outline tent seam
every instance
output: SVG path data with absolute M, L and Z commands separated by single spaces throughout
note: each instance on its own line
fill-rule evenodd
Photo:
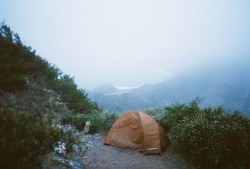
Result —
M 142 121 L 139 111 L 136 111 L 139 117 L 139 119 L 142 131 L 140 132 L 142 132 L 143 140 L 143 150 L 144 154 L 143 152 L 144 156 L 146 152 L 145 149 L 145 145 L 144 141 L 145 143 L 144 133 L 144 129 L 142 123 Z

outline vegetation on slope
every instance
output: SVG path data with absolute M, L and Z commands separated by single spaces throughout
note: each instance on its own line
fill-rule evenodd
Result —
M 165 116 L 162 118 L 161 123 L 166 125 L 170 128 L 169 135 L 173 144 L 179 151 L 182 154 L 195 165 L 199 168 L 249 168 L 250 164 L 250 119 L 236 111 L 230 114 L 225 112 L 221 107 L 213 108 L 209 107 L 202 109 L 198 106 L 198 101 L 197 99 L 188 104 L 177 104 L 165 107 Z
M 78 89 L 73 78 L 68 75 L 64 74 L 56 67 L 40 57 L 35 52 L 31 47 L 28 47 L 23 44 L 18 34 L 12 32 L 10 28 L 2 22 L 0 28 L 0 116 L 0 166 L 6 168 L 41 168 L 41 163 L 44 155 L 51 151 L 57 142 L 63 140 L 67 142 L 72 142 L 70 134 L 66 133 L 56 126 L 60 123 L 64 112 L 72 116 L 83 114 L 87 115 L 100 111 L 98 105 L 90 100 L 82 89 Z
M 23 92 L 18 94 L 19 96 L 14 95 L 10 94 L 5 94 L 1 95 L 0 116 L 0 163 L 1 167 L 6 168 L 12 169 L 17 168 L 25 169 L 32 168 L 41 168 L 41 162 L 43 159 L 43 155 L 44 155 L 51 151 L 56 142 L 66 134 L 62 130 L 52 127 L 52 119 L 54 119 L 54 115 L 46 111 L 47 107 L 46 102 L 43 102 L 43 96 L 35 96 L 29 92 L 23 93 Z
M 12 92 L 23 91 L 27 88 L 27 83 L 32 82 L 39 84 L 42 88 L 52 90 L 57 93 L 60 94 L 62 101 L 68 104 L 67 106 L 75 113 L 90 113 L 92 109 L 99 110 L 98 105 L 90 100 L 84 90 L 78 89 L 75 83 L 73 78 L 68 75 L 62 73 L 59 68 L 38 56 L 32 48 L 24 45 L 21 40 L 18 34 L 12 32 L 10 28 L 2 22 L 0 30 L 0 82 L 0 90 L 7 92 Z

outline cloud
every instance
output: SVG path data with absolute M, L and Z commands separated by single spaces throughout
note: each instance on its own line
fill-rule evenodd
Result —
M 179 73 L 184 72 L 200 65 L 212 64 L 219 61 L 221 62 L 250 54 L 249 46 L 250 42 L 250 23 L 249 19 L 250 15 L 250 2 L 245 0 L 240 2 L 224 0 L 198 1 L 194 0 L 188 1 L 183 0 L 169 1 L 161 0 L 157 1 L 145 0 L 135 0 L 119 1 L 115 0 L 95 1 L 81 0 L 63 1 L 59 0 L 51 1 L 47 0 L 39 1 L 31 1 L 25 0 L 21 2 L 17 1 L 1 1 L 0 4 L 3 10 L 0 11 L 0 19 L 5 19 L 6 23 L 16 32 L 20 35 L 21 39 L 34 48 L 40 56 L 57 65 L 63 72 L 74 76 L 80 87 L 87 88 L 106 82 L 122 85 L 131 84 L 137 84 L 157 81 Z

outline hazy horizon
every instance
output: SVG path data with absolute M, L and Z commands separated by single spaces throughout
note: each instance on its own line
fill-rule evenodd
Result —
M 146 83 L 155 83 L 188 70 L 225 62 L 232 60 L 237 60 L 249 58 L 250 50 L 250 1 L 244 0 L 237 1 L 231 0 L 214 0 L 206 1 L 192 0 L 188 1 L 184 0 L 167 1 L 163 0 L 152 1 L 148 0 L 129 0 L 125 1 L 109 0 L 102 1 L 74 0 L 47 0 L 39 1 L 25 0 L 21 1 L 15 0 L 1 1 L 0 21 L 4 21 L 11 29 L 19 35 L 24 43 L 36 50 L 37 54 L 59 67 L 64 73 L 74 77 L 78 86 L 84 89 L 90 89 L 103 83 L 109 83 L 115 86 L 133 86 Z

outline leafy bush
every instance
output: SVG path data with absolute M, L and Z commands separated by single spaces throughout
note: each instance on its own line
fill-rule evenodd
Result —
M 85 126 L 86 121 L 90 121 L 91 123 L 90 129 L 89 130 L 89 134 L 91 134 L 99 132 L 104 132 L 104 133 L 108 132 L 111 127 L 118 117 L 119 116 L 115 113 L 103 112 L 100 113 L 94 111 L 93 113 L 89 114 L 80 114 L 76 115 L 66 112 L 62 114 L 61 118 L 61 122 L 64 124 L 70 124 L 80 131 L 83 131 Z
M 237 112 L 237 111 L 231 114 L 225 112 L 221 107 L 213 108 L 210 107 L 202 109 L 198 107 L 198 100 L 194 100 L 189 104 L 178 104 L 166 107 L 166 113 L 162 121 L 162 122 L 170 127 L 170 135 L 173 145 L 188 159 L 199 168 L 248 168 L 250 164 L 250 159 L 249 161 L 250 153 L 250 120 L 246 117 Z
M 49 125 L 39 120 L 31 114 L 25 114 L 22 112 L 17 111 L 6 108 L 0 108 L 0 136 L 0 166 L 4 168 L 8 168 L 12 169 L 19 168 L 23 169 L 32 168 L 41 168 L 41 163 L 43 156 L 47 153 L 52 150 L 53 146 L 59 139 L 63 134 L 63 132 L 57 129 L 53 128 Z
M 53 127 L 57 124 L 58 113 L 62 111 L 66 112 L 68 110 L 64 105 L 56 103 L 58 102 L 56 93 L 44 89 L 35 83 L 30 82 L 25 91 L 13 93 L 7 93 L 0 91 L 0 166 L 4 168 L 41 168 L 42 159 L 44 155 L 53 150 L 53 145 L 62 140 L 71 144 L 72 138 L 69 133 L 65 133 L 57 128 Z
M 83 130 L 87 121 L 90 121 L 91 125 L 90 124 L 89 132 L 87 133 L 92 134 L 97 133 L 99 128 L 100 128 L 100 122 L 99 113 L 94 113 L 96 114 L 80 114 L 73 117 L 75 117 L 73 123 L 78 130 Z
M 91 124 L 90 128 L 89 133 L 96 133 L 99 126 L 98 114 L 74 114 L 66 112 L 62 114 L 61 119 L 62 124 L 69 124 L 74 126 L 77 130 L 82 131 L 84 130 L 85 125 L 88 120 L 89 122 L 90 120 Z
M 66 103 L 69 109 L 72 110 L 72 113 L 77 114 L 87 114 L 91 113 L 92 110 L 95 109 L 98 111 L 100 110 L 98 106 L 95 102 L 93 102 L 88 98 L 87 93 L 83 90 L 82 89 L 78 89 L 76 84 L 73 78 L 68 75 L 62 75 L 52 83 L 50 84 L 50 88 L 54 90 L 56 93 L 60 94 L 62 101 Z
M 35 51 L 30 47 L 24 45 L 21 40 L 17 33 L 13 33 L 9 27 L 2 22 L 0 25 L 0 73 L 1 71 L 0 78 L 0 90 L 12 92 L 15 91 L 21 91 L 25 89 L 26 79 L 32 79 L 38 82 L 48 82 L 52 81 L 56 79 L 60 73 L 59 69 L 54 66 L 50 64 L 39 56 L 35 54 Z
M 120 116 L 116 113 L 104 112 L 102 112 L 100 116 L 101 116 L 100 119 L 100 125 L 101 123 L 100 131 L 106 133 L 108 132 L 114 123 L 118 118 Z
M 142 110 L 144 112 L 149 115 L 155 120 L 159 123 L 160 121 L 163 117 L 165 113 L 162 109 L 150 107 L 149 108 Z

